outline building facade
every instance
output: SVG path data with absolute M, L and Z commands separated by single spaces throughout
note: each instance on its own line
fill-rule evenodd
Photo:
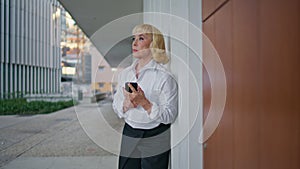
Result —
M 95 47 L 96 46 L 91 46 L 89 50 L 88 50 L 91 57 L 92 62 L 91 65 L 91 90 L 96 93 L 100 92 L 105 93 L 113 92 L 115 86 L 117 82 L 117 78 L 115 75 L 118 73 L 115 71 L 119 71 L 123 70 L 121 69 L 112 68 L 109 64 L 101 54 Z
M 57 0 L 29 0 L 25 1 L 21 0 L 1 0 L 1 12 L 0 23 L 1 27 L 0 56 L 0 98 L 6 98 L 11 96 L 11 94 L 39 94 L 37 93 L 51 94 L 60 92 L 61 66 L 60 36 L 61 32 L 61 12 L 63 8 Z
M 89 44 L 87 42 L 87 38 L 80 28 L 73 19 L 71 15 L 66 11 L 62 9 L 61 17 L 62 21 L 61 28 L 62 26 L 61 39 L 62 61 L 62 82 L 67 81 L 72 81 L 76 83 L 91 83 L 90 76 L 86 76 L 86 72 L 90 74 L 90 71 L 86 71 L 86 65 L 86 61 L 90 60 L 85 49 Z M 90 65 L 90 61 L 89 63 L 88 65 Z

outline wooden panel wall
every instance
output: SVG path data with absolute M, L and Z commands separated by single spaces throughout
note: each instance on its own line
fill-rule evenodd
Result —
M 205 20 L 215 13 L 220 7 L 221 9 L 223 5 L 227 3 L 228 0 L 204 0 L 206 1 L 202 1 L 203 5 L 202 13 L 203 17 L 202 15 L 203 20 Z
M 203 30 L 216 47 L 224 66 L 228 85 L 226 107 L 221 121 L 217 129 L 207 142 L 207 146 L 204 150 L 204 169 L 300 169 L 300 58 L 300 1 L 296 0 L 279 1 L 257 0 L 231 0 L 219 2 L 219 7 L 217 1 L 203 0 Z M 210 105 L 210 82 L 205 70 L 203 74 L 204 100 L 204 120 Z

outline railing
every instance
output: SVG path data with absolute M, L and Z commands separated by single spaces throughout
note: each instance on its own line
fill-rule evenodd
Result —
M 92 103 L 96 103 L 97 102 L 105 99 L 106 98 L 108 94 L 106 93 L 105 93 L 99 92 L 101 93 L 96 93 L 91 97 L 91 101 Z
M 56 94 L 29 94 L 24 96 L 28 102 L 33 101 L 48 101 L 52 102 L 63 101 L 69 101 L 73 99 L 74 98 L 70 95 Z

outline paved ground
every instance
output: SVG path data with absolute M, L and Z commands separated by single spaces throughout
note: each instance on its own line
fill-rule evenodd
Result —
M 121 131 L 123 122 L 116 117 L 111 108 L 111 102 L 108 100 L 102 102 L 98 105 L 89 103 L 89 100 L 85 100 L 75 108 L 74 107 L 46 115 L 22 116 L 0 116 L 0 169 L 59 169 L 63 168 L 66 169 L 70 168 L 75 169 L 113 169 L 117 168 L 117 158 L 116 154 L 120 141 L 120 137 L 109 133 L 107 127 L 104 122 L 95 117 L 101 115 L 106 123 L 117 133 Z M 101 143 L 101 138 L 106 143 L 113 146 L 116 149 L 107 151 L 100 147 Z M 93 135 L 93 131 L 97 131 L 96 135 L 101 135 L 100 139 Z M 93 130 L 89 129 L 93 126 Z M 101 134 L 105 134 L 104 138 Z

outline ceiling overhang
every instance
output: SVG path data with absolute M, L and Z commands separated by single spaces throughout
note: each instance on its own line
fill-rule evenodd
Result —
M 101 38 L 103 35 L 98 36 L 97 32 L 108 24 L 121 18 L 132 14 L 139 13 L 143 11 L 143 0 L 59 0 L 64 7 L 70 14 L 85 34 L 89 37 L 92 42 L 107 61 L 111 67 L 117 67 L 122 61 L 126 57 L 131 54 L 131 44 L 130 37 L 125 37 L 114 42 L 114 46 L 111 46 L 112 42 L 110 42 L 110 39 L 105 38 Z M 143 18 L 139 17 L 138 18 L 129 22 L 124 23 L 124 26 L 113 27 L 114 32 L 110 31 L 111 35 L 120 31 L 126 34 L 130 34 L 133 27 L 138 24 L 142 23 Z

